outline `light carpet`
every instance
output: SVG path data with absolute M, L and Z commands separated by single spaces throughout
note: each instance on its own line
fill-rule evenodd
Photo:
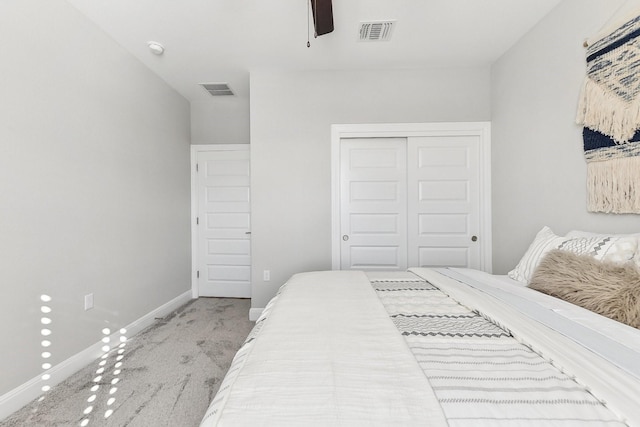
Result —
M 191 301 L 127 341 L 122 354 L 121 366 L 116 367 L 117 352 L 113 352 L 106 360 L 101 378 L 97 380 L 100 358 L 48 392 L 42 401 L 32 402 L 0 423 L 1 427 L 32 426 L 123 426 L 185 427 L 198 426 L 230 365 L 233 357 L 254 325 L 248 318 L 250 299 L 201 298 Z

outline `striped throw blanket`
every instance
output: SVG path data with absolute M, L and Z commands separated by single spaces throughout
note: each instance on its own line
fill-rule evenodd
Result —
M 640 17 L 635 17 L 605 36 L 590 45 L 587 51 L 587 72 L 578 110 L 577 121 L 584 126 L 583 138 L 585 155 L 587 166 L 588 210 L 595 212 L 628 213 L 640 213 L 640 110 Z
M 451 427 L 508 426 L 529 426 L 548 425 L 572 427 L 578 425 L 625 426 L 619 419 L 582 385 L 527 346 L 515 339 L 509 331 L 457 302 L 427 281 L 372 281 L 372 285 L 396 326 L 405 339 L 432 386 Z

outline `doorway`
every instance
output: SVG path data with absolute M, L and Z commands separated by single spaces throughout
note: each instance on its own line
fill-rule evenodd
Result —
M 193 297 L 205 296 L 247 298 L 251 296 L 250 198 L 249 151 L 248 144 L 226 145 L 192 145 L 192 260 L 193 266 L 192 291 Z

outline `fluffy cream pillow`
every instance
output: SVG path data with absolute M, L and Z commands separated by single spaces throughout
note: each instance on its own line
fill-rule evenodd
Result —
M 607 261 L 600 261 L 588 255 L 577 255 L 571 252 L 560 250 L 552 250 L 542 259 L 534 273 L 529 287 L 539 291 L 564 300 L 636 328 L 640 328 L 640 271 L 633 262 L 623 264 L 614 263 Z

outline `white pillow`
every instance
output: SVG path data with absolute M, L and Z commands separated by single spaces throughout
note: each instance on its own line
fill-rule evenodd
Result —
M 605 237 L 609 236 L 618 237 L 627 237 L 640 238 L 640 233 L 617 234 L 599 233 L 585 231 L 577 230 L 570 230 L 566 235 L 567 238 L 571 238 L 594 237 Z
M 599 260 L 604 260 L 623 264 L 632 260 L 640 267 L 639 239 L 634 235 L 607 235 L 584 232 L 573 231 L 565 237 L 558 236 L 546 225 L 537 235 L 514 270 L 508 273 L 509 277 L 524 283 L 529 283 L 537 266 L 545 255 L 552 249 L 559 249 L 578 254 L 588 254 Z
M 546 253 L 553 249 L 557 249 L 566 239 L 555 234 L 549 227 L 545 226 L 537 234 L 535 238 L 515 268 L 508 273 L 508 276 L 513 279 L 525 283 L 529 283 L 535 269 Z
M 559 246 L 559 249 L 569 251 L 579 255 L 588 254 L 598 260 L 607 261 L 622 264 L 634 259 L 638 249 L 638 239 L 634 237 L 622 235 L 600 235 L 592 237 L 585 237 L 568 239 Z

